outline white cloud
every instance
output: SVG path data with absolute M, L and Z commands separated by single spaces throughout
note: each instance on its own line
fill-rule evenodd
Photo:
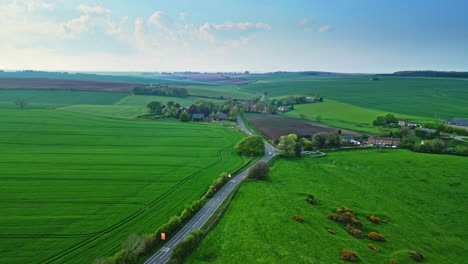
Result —
M 258 22 L 256 25 L 257 30 L 258 29 L 271 30 L 271 26 L 267 24 L 262 22 Z
M 255 29 L 271 30 L 271 26 L 265 23 L 261 22 L 256 23 L 256 24 L 249 22 L 241 22 L 235 23 L 228 21 L 222 24 L 213 25 L 216 30 L 227 30 L 225 31 L 234 30 L 238 30 L 243 31 L 248 29 L 252 29 L 257 28 Z
M 80 5 L 76 7 L 83 15 L 60 24 L 57 33 L 60 37 L 67 38 L 76 38 L 80 34 L 87 32 L 93 32 L 96 27 L 100 27 L 104 28 L 107 34 L 114 33 L 118 29 L 115 24 L 111 22 L 109 16 L 113 12 L 106 8 L 99 6 L 94 6 Z
M 297 25 L 301 26 L 305 26 L 309 24 L 309 19 L 305 18 L 302 19 L 297 22 Z
M 186 17 L 186 13 L 185 12 L 181 12 L 179 15 L 179 17 L 180 19 L 185 21 Z
M 40 0 L 15 0 L 10 4 L 13 6 L 22 7 L 24 7 L 28 10 L 27 11 L 31 12 L 37 9 L 44 9 L 53 10 L 53 5 L 50 3 L 45 2 Z
M 317 31 L 320 33 L 324 33 L 329 31 L 335 28 L 329 25 L 325 25 L 327 26 L 320 27 Z
M 166 14 L 161 11 L 158 11 L 156 12 L 148 18 L 148 22 L 155 25 L 159 28 L 166 31 L 169 31 L 172 26 L 172 21 Z
M 86 14 L 91 14 L 102 15 L 111 14 L 112 12 L 111 10 L 104 8 L 100 6 L 92 6 L 80 5 L 76 8 L 80 11 Z

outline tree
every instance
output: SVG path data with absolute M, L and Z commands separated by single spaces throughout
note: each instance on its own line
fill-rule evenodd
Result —
M 303 147 L 305 151 L 309 151 L 313 150 L 313 146 L 312 142 L 308 141 L 304 141 L 302 142 L 303 146 Z
M 171 107 L 175 105 L 176 104 L 172 101 L 168 101 L 170 102 L 167 102 L 167 107 Z
M 14 103 L 16 105 L 20 108 L 22 109 L 26 108 L 27 104 L 27 101 L 23 98 L 19 98 L 15 100 Z
M 320 92 L 317 92 L 315 98 L 317 100 L 318 100 L 322 97 L 320 97 Z
M 296 142 L 295 148 L 295 152 L 296 156 L 301 156 L 301 153 L 303 149 L 302 144 L 300 142 Z
M 316 115 L 315 118 L 317 122 L 320 122 L 321 120 L 321 115 Z
M 256 112 L 263 112 L 265 105 L 265 104 L 260 102 L 256 104 L 255 107 Z
M 303 113 L 302 113 L 299 115 L 301 119 L 306 119 L 307 117 L 307 115 Z
M 241 153 L 243 155 L 249 156 L 252 155 L 263 155 L 265 152 L 265 145 L 264 147 L 263 139 L 259 136 L 250 136 L 252 137 L 248 137 L 241 139 L 235 147 L 235 149 Z
M 436 153 L 443 153 L 441 152 L 445 149 L 446 145 L 444 141 L 440 139 L 433 139 L 431 143 L 433 152 Z
M 340 147 L 341 145 L 341 136 L 340 136 L 336 134 L 328 134 L 326 140 L 326 145 L 330 147 Z
M 126 250 L 130 250 L 130 251 L 134 252 L 135 255 L 139 255 L 144 252 L 145 246 L 145 242 L 146 242 L 144 238 L 139 236 L 136 234 L 131 234 L 122 244 L 122 248 Z
M 280 138 L 278 146 L 281 150 L 285 151 L 287 155 L 293 155 L 295 152 L 296 144 L 295 140 L 288 136 L 282 136 Z
M 298 139 L 298 136 L 295 134 L 290 134 L 287 136 L 291 138 L 295 141 L 299 140 Z
M 191 120 L 189 119 L 191 119 L 189 114 L 185 111 L 184 111 L 180 114 L 179 119 L 179 120 L 183 122 L 187 122 Z
M 327 140 L 328 134 L 323 132 L 322 132 L 315 134 L 312 138 L 312 143 L 314 146 L 315 147 L 321 148 L 326 146 L 326 142 Z
M 155 101 L 150 102 L 147 106 L 148 110 L 152 113 L 157 114 L 161 114 L 162 112 L 162 106 L 161 102 Z
M 269 164 L 264 161 L 259 161 L 250 168 L 248 172 L 248 178 L 255 179 L 266 179 L 269 173 Z

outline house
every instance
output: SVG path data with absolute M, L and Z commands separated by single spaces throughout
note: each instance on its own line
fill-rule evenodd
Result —
M 396 138 L 380 137 L 369 137 L 368 140 L 368 145 L 387 146 L 396 146 L 400 145 L 400 138 Z
M 278 111 L 282 112 L 286 112 L 290 110 L 288 107 L 284 106 L 280 106 L 279 108 L 278 106 Z
M 311 102 L 312 104 L 315 100 L 315 98 L 313 97 L 306 97 L 306 102 Z
M 402 126 L 415 127 L 419 127 L 419 125 L 415 123 L 411 123 L 408 119 L 400 119 L 398 122 L 399 125 Z
M 468 127 L 468 118 L 454 118 L 450 121 L 442 121 L 441 123 L 449 125 L 463 126 Z
M 218 111 L 215 115 L 215 117 L 214 115 L 215 120 L 227 120 L 229 119 L 228 115 L 222 112 Z
M 195 121 L 203 121 L 205 117 L 204 118 L 204 114 L 193 114 L 192 118 L 194 122 Z
M 345 142 L 349 142 L 355 145 L 361 145 L 361 142 L 353 138 L 355 137 L 351 136 L 342 136 L 342 141 Z

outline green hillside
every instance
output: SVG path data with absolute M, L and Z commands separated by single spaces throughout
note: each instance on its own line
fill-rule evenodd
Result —
M 468 245 L 466 238 L 468 234 L 465 224 L 468 220 L 468 214 L 463 206 L 468 191 L 467 176 L 468 165 L 464 157 L 415 153 L 404 150 L 359 150 L 355 151 L 332 152 L 321 158 L 279 159 L 273 164 L 269 180 L 244 182 L 225 214 L 217 225 L 204 239 L 185 263 L 347 263 L 339 259 L 340 253 L 344 248 L 357 252 L 358 263 L 389 263 L 392 258 L 400 264 L 411 264 L 416 262 L 409 257 L 408 251 L 421 251 L 425 257 L 423 263 L 446 264 L 464 263 L 468 255 L 466 249 Z M 366 234 L 373 231 L 384 235 L 388 241 L 381 242 L 355 238 L 348 233 L 343 225 L 327 219 L 327 216 L 343 205 L 352 209 L 363 224 L 362 230 Z M 368 214 L 388 221 L 388 224 L 375 224 L 365 219 Z M 319 204 L 313 206 L 305 201 L 310 193 Z M 301 216 L 306 222 L 299 223 L 292 219 L 295 214 Z M 376 252 L 368 248 L 368 244 L 373 244 L 380 252 Z M 334 235 L 328 233 L 327 229 L 334 231 Z

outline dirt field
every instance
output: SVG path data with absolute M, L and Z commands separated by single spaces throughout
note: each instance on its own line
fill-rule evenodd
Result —
M 0 78 L 0 89 L 60 89 L 83 90 L 110 91 L 117 91 L 128 92 L 132 90 L 136 86 L 140 85 L 142 84 L 130 83 L 111 82 L 99 81 L 69 80 L 57 79 L 28 78 Z
M 266 114 L 250 113 L 245 115 L 248 120 L 253 125 L 263 134 L 269 138 L 273 140 L 277 140 L 280 136 L 291 134 L 291 133 L 299 135 L 312 135 L 321 132 L 336 133 L 337 129 L 329 127 L 325 125 L 308 121 L 281 116 Z M 358 135 L 354 132 L 346 130 L 342 130 L 342 133 L 348 135 Z

